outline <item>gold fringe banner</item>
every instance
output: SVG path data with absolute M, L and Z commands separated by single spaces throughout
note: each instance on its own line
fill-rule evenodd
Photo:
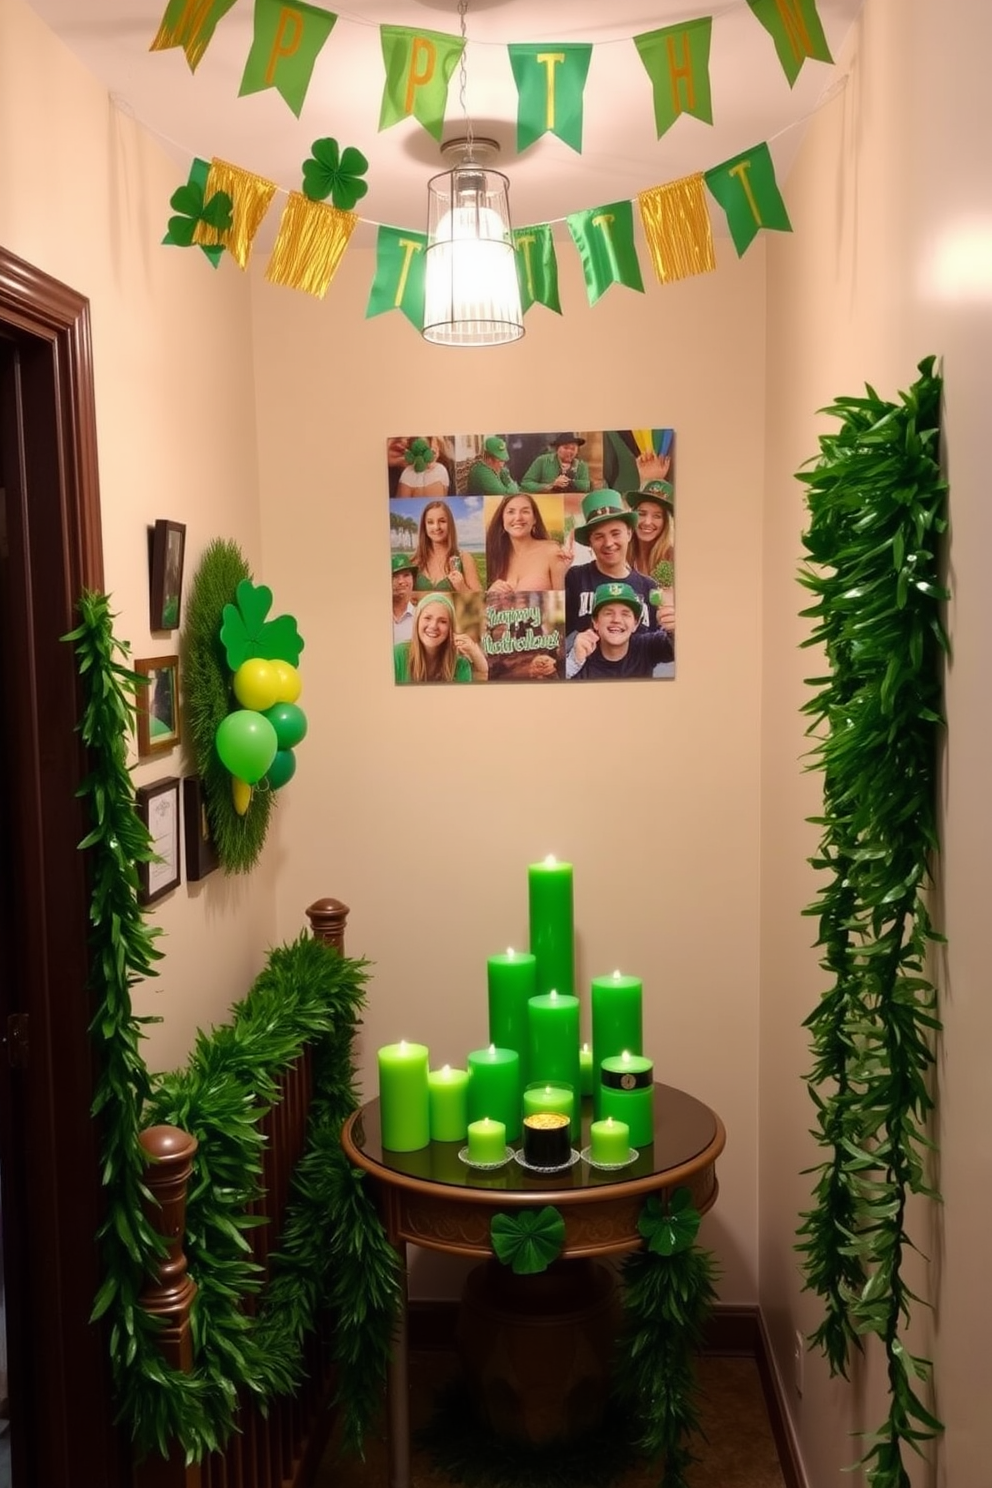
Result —
M 715 270 L 716 266 L 710 219 L 705 199 L 703 174 L 699 173 L 643 191 L 637 197 L 644 232 L 657 278 L 661 284 Z
M 270 282 L 301 290 L 318 298 L 323 297 L 337 269 L 358 220 L 354 213 L 340 210 L 326 203 L 314 201 L 299 192 L 291 192 L 282 217 L 278 234 L 267 268 L 266 279 Z
M 242 269 L 246 268 L 250 255 L 252 243 L 277 188 L 275 184 L 246 170 L 217 159 L 212 159 L 204 193 L 207 202 L 217 191 L 226 192 L 232 199 L 233 220 L 231 228 L 222 233 L 202 222 L 198 223 L 194 233 L 193 242 L 206 246 L 220 244 L 227 248 Z

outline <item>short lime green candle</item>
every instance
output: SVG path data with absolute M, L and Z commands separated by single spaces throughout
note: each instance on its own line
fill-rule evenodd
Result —
M 575 1100 L 573 1090 L 568 1086 L 539 1082 L 532 1082 L 525 1087 L 523 1095 L 523 1116 L 541 1113 L 560 1113 L 568 1115 L 571 1124 L 574 1113 Z
M 540 995 L 554 989 L 566 994 L 574 992 L 574 945 L 573 872 L 571 864 L 558 862 L 552 854 L 542 862 L 528 867 L 530 948 L 536 959 L 536 994 Z
M 594 1066 L 591 1048 L 588 1043 L 583 1043 L 579 1052 L 580 1081 L 581 1095 L 584 1097 L 593 1095 L 594 1077 Z
M 467 1056 L 468 1077 L 467 1106 L 469 1123 L 487 1117 L 503 1121 L 510 1142 L 519 1138 L 521 1130 L 521 1099 L 520 1058 L 516 1051 L 491 1045 L 487 1048 L 470 1052 Z
M 484 1117 L 469 1123 L 467 1130 L 468 1140 L 468 1157 L 471 1162 L 482 1164 L 494 1164 L 504 1161 L 506 1157 L 506 1128 L 504 1122 Z
M 463 1141 L 466 1135 L 468 1122 L 467 1103 L 468 1071 L 461 1069 L 454 1069 L 447 1064 L 439 1069 L 428 1072 L 428 1084 L 431 1140 L 440 1142 Z
M 506 953 L 490 956 L 487 963 L 489 1026 L 489 1041 L 496 1046 L 516 1050 L 521 1057 L 521 1079 L 526 1083 L 529 1048 L 528 999 L 536 994 L 536 958 L 529 952 L 508 948 Z
M 402 1041 L 395 1044 L 384 1046 L 378 1050 L 378 1064 L 382 1147 L 398 1152 L 415 1151 L 427 1146 L 430 1140 L 430 1123 L 428 1081 L 428 1047 L 422 1044 Z
M 619 1165 L 627 1162 L 630 1154 L 630 1139 L 629 1128 L 626 1123 L 611 1116 L 599 1121 L 593 1121 L 590 1126 L 590 1160 L 605 1165 Z

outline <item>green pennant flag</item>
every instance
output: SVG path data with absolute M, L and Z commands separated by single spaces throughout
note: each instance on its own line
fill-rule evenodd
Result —
M 726 161 L 704 174 L 704 179 L 711 192 L 726 213 L 728 224 L 738 255 L 742 256 L 761 228 L 792 232 L 791 224 L 775 178 L 774 167 L 767 144 L 763 143 Z
M 187 247 L 193 246 L 195 229 L 202 219 L 223 230 L 230 226 L 232 199 L 223 192 L 216 193 L 208 200 L 204 199 L 211 163 L 199 157 L 193 159 L 186 185 L 174 192 L 170 202 L 176 214 L 169 219 L 167 231 L 162 240 L 163 245 Z M 197 244 L 216 270 L 225 250 L 224 244 Z
M 627 200 L 570 215 L 567 219 L 568 228 L 581 258 L 590 306 L 594 304 L 611 284 L 619 283 L 643 293 L 644 288 L 634 241 L 633 224 L 633 202 Z
M 513 230 L 513 237 L 522 307 L 524 314 L 536 303 L 543 305 L 558 314 L 562 314 L 559 296 L 557 257 L 550 223 Z
M 300 116 L 316 59 L 336 23 L 337 15 L 322 8 L 304 3 L 288 3 L 284 0 L 255 0 L 253 41 L 239 89 L 239 97 L 275 87 L 296 116 Z
M 400 309 L 418 331 L 422 330 L 424 317 L 424 295 L 426 235 L 381 225 L 378 229 L 376 270 L 365 314 L 367 319 L 395 309 Z
M 829 63 L 833 61 L 816 7 L 815 0 L 748 0 L 749 8 L 773 38 L 778 56 L 790 86 L 794 86 L 806 57 Z
M 657 138 L 661 138 L 683 111 L 709 124 L 713 123 L 709 68 L 712 16 L 697 19 L 635 36 L 633 40 L 652 84 Z
M 212 38 L 217 25 L 234 4 L 236 0 L 168 0 L 167 7 L 149 50 L 165 50 L 181 46 L 191 71 L 195 71 Z
M 413 114 L 428 132 L 441 142 L 448 85 L 463 50 L 464 40 L 445 34 L 393 26 L 380 26 L 380 39 L 386 75 L 378 127 L 380 131 Z
M 520 153 L 547 132 L 552 132 L 580 154 L 582 149 L 583 95 L 593 48 L 588 44 L 558 44 L 536 45 L 510 44 L 507 49 L 518 92 L 517 149 Z

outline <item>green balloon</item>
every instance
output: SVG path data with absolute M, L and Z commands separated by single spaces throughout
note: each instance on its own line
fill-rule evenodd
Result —
M 280 702 L 265 710 L 264 716 L 274 727 L 280 750 L 290 750 L 302 741 L 307 732 L 307 719 L 302 709 L 294 703 Z
M 231 774 L 253 786 L 266 774 L 277 752 L 278 742 L 273 724 L 260 713 L 249 709 L 240 709 L 226 715 L 217 729 L 215 740 L 219 758 Z
M 291 749 L 278 749 L 267 773 L 267 779 L 272 790 L 278 790 L 292 778 L 296 770 L 296 758 Z

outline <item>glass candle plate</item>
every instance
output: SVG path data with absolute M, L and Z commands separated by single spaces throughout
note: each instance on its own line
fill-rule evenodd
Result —
M 578 1162 L 580 1154 L 575 1148 L 571 1149 L 569 1159 L 561 1165 L 553 1167 L 536 1167 L 529 1164 L 525 1161 L 523 1149 L 522 1148 L 512 1153 L 513 1158 L 526 1172 L 544 1175 L 561 1173 L 568 1170 Z
M 504 1155 L 500 1160 L 490 1163 L 481 1163 L 473 1161 L 469 1156 L 469 1150 L 467 1146 L 460 1148 L 458 1154 L 459 1160 L 472 1169 L 483 1171 L 492 1171 L 503 1167 L 514 1155 L 512 1147 L 506 1146 Z
M 580 1154 L 582 1159 L 588 1166 L 601 1171 L 615 1171 L 620 1170 L 628 1166 L 638 1158 L 639 1154 L 638 1150 L 633 1148 L 629 1149 L 627 1158 L 623 1161 L 618 1163 L 604 1163 L 594 1160 L 591 1155 L 591 1147 L 584 1147 Z

